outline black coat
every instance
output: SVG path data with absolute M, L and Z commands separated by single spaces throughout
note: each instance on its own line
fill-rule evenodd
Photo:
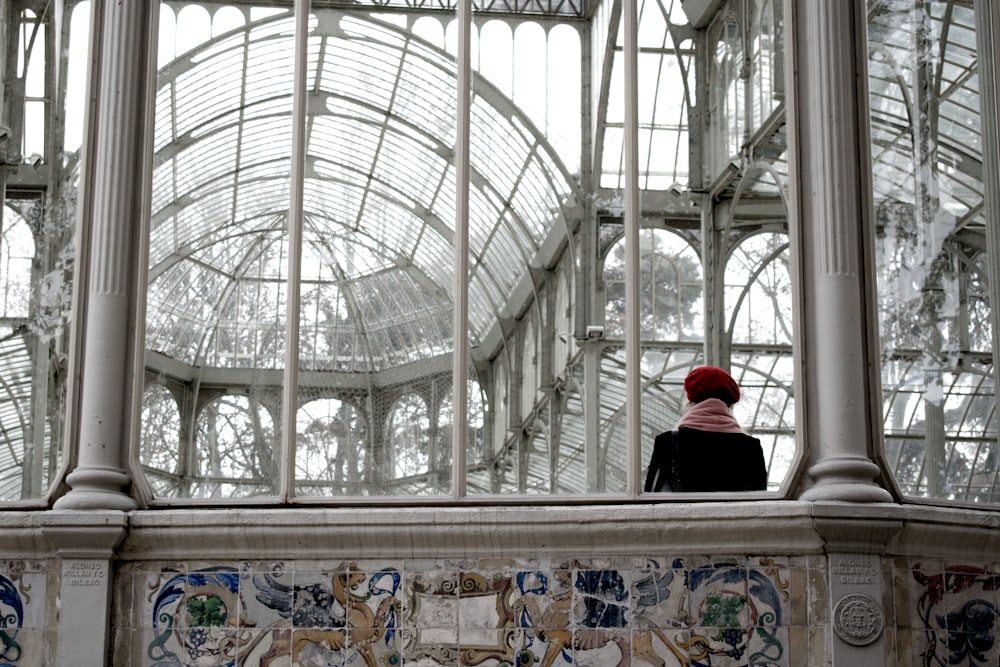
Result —
M 767 472 L 761 445 L 758 439 L 743 433 L 722 433 L 682 428 L 675 431 L 667 431 L 656 437 L 645 484 L 645 491 L 676 491 L 693 492 L 766 490 Z

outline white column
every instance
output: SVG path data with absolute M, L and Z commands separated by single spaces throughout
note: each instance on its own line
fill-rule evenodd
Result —
M 877 387 L 869 376 L 870 352 L 872 285 L 867 279 L 863 244 L 871 222 L 869 139 L 860 118 L 865 107 L 864 10 L 859 1 L 817 2 L 813 0 L 787 0 L 791 83 L 788 97 L 791 144 L 790 178 L 795 227 L 801 260 L 799 301 L 802 305 L 801 391 L 798 400 L 805 400 L 805 444 L 810 462 L 808 487 L 801 497 L 811 500 L 825 499 L 865 502 L 891 501 L 890 493 L 873 482 L 880 472 L 871 457 L 874 419 L 881 418 L 871 394 Z
M 130 389 L 132 382 L 135 288 L 136 231 L 143 212 L 144 137 L 147 133 L 149 65 L 155 54 L 156 2 L 94 2 L 93 10 L 96 51 L 91 61 L 97 66 L 91 82 L 91 121 L 88 138 L 88 173 L 83 180 L 90 193 L 81 193 L 81 200 L 90 203 L 80 211 L 86 244 L 79 278 L 86 281 L 84 295 L 76 315 L 83 318 L 78 438 L 76 467 L 66 478 L 72 490 L 54 504 L 59 509 L 134 509 L 135 503 L 125 490 L 131 482 L 125 468 L 130 415 Z

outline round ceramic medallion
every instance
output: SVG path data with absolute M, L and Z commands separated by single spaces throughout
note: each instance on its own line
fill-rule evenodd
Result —
M 834 609 L 834 628 L 838 636 L 847 643 L 857 646 L 865 646 L 875 641 L 882 632 L 884 624 L 882 611 L 877 603 L 869 596 L 862 594 L 851 594 L 845 596 L 838 601 Z

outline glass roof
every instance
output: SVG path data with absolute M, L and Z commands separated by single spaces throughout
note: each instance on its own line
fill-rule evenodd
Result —
M 303 241 L 303 363 L 312 368 L 372 372 L 446 352 L 451 349 L 455 180 L 452 163 L 455 128 L 455 58 L 398 27 L 370 17 L 322 11 L 312 15 L 309 39 L 307 145 Z M 293 22 L 290 13 L 261 20 L 206 43 L 162 67 L 158 91 L 150 243 L 150 279 L 146 347 L 193 366 L 275 368 L 281 365 L 285 283 L 288 270 L 287 215 L 290 188 L 291 100 Z M 476 80 L 472 106 L 470 217 L 470 331 L 474 344 L 486 335 L 549 237 L 567 234 L 567 207 L 580 200 L 570 175 L 524 115 L 482 78 Z M 199 299 L 179 299 L 178 294 L 195 286 Z M 319 304 L 337 303 L 336 312 L 324 312 Z

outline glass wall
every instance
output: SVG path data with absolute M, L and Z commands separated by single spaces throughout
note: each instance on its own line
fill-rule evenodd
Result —
M 705 334 L 733 311 L 732 331 L 759 302 L 724 290 L 709 321 L 703 294 L 716 291 L 731 248 L 727 242 L 706 250 L 699 206 L 733 200 L 739 187 L 771 200 L 782 214 L 780 148 L 760 169 L 777 178 L 736 180 L 706 197 L 693 191 L 690 164 L 704 159 L 689 143 L 688 117 L 696 103 L 696 41 L 679 3 L 641 3 L 639 33 L 641 181 L 649 216 L 669 216 L 667 225 L 643 231 L 641 255 L 642 367 L 635 375 L 624 359 L 624 257 L 621 240 L 624 58 L 620 15 L 603 4 L 591 20 L 565 3 L 535 7 L 518 17 L 477 14 L 469 41 L 468 210 L 455 226 L 465 184 L 460 165 L 459 28 L 453 12 L 334 10 L 314 2 L 304 37 L 296 41 L 296 15 L 283 3 L 220 4 L 171 2 L 162 7 L 146 325 L 147 388 L 140 459 L 155 499 L 264 497 L 306 500 L 350 496 L 625 493 L 627 489 L 626 386 L 642 384 L 643 459 L 656 433 L 672 425 L 682 409 L 680 384 L 686 371 L 699 362 L 733 366 L 761 406 L 746 404 L 741 419 L 767 430 L 778 489 L 794 448 L 790 369 L 772 361 L 787 358 L 788 338 L 731 339 L 707 355 Z M 719 37 L 733 48 L 719 53 L 726 102 L 713 124 L 764 122 L 775 108 L 777 25 L 769 2 L 745 11 L 755 47 L 743 45 L 743 29 L 726 29 Z M 721 238 L 731 226 L 761 228 L 736 206 L 712 219 L 707 234 Z M 771 293 L 770 328 L 788 327 L 788 290 Z M 468 367 L 466 412 L 456 415 L 454 369 Z M 739 276 L 758 286 L 773 275 L 768 269 L 746 268 Z M 457 282 L 455 249 L 467 249 L 468 273 Z M 750 52 L 755 83 L 736 76 Z M 292 115 L 295 86 L 304 89 L 302 116 Z M 598 23 L 599 42 L 587 43 L 586 21 Z M 453 313 L 467 299 L 467 320 L 457 329 Z M 457 446 L 464 448 L 465 475 L 455 475 Z M 295 48 L 305 49 L 305 67 L 294 70 Z M 762 357 L 748 349 L 760 343 L 773 349 Z M 302 202 L 292 198 L 301 177 Z M 774 261 L 766 251 L 754 262 Z
M 143 475 L 142 492 L 155 502 L 323 502 L 350 497 L 630 494 L 629 447 L 644 466 L 655 434 L 675 424 L 683 408 L 682 377 L 696 364 L 728 366 L 746 388 L 738 417 L 771 451 L 771 490 L 779 489 L 795 447 L 791 374 L 780 7 L 771 0 L 731 0 L 705 30 L 690 26 L 680 0 L 638 2 L 638 95 L 640 365 L 628 368 L 625 335 L 627 267 L 624 228 L 627 69 L 620 3 L 477 3 L 464 51 L 454 4 L 417 9 L 402 1 L 347 7 L 317 0 L 303 17 L 286 1 L 165 0 L 160 6 L 151 174 L 141 328 L 144 370 L 139 439 L 130 452 Z M 42 498 L 58 471 L 72 411 L 65 382 L 70 375 L 76 193 L 84 146 L 90 2 L 65 2 L 66 12 L 46 12 L 43 0 L 19 0 L 4 52 L 3 187 L 0 250 L 0 499 Z M 641 442 L 629 442 L 626 415 L 640 411 Z M 459 172 L 462 127 L 468 135 L 467 173 Z M 467 89 L 459 91 L 464 56 L 472 69 Z M 640 386 L 641 406 L 627 406 L 630 386 Z M 470 101 L 467 127 L 458 100 Z
M 48 491 L 62 463 L 62 447 L 67 427 L 67 383 L 70 367 L 73 284 L 76 256 L 75 235 L 76 190 L 80 171 L 90 7 L 88 2 L 72 3 L 65 12 L 54 14 L 45 2 L 23 2 L 6 5 L 0 44 L 0 97 L 5 102 L 0 110 L 0 501 L 40 500 Z M 63 57 L 67 52 L 76 56 L 67 66 Z
M 996 129 L 985 126 L 990 110 L 982 108 L 981 85 L 991 85 L 995 64 L 978 57 L 977 39 L 991 29 L 976 13 L 976 4 L 965 1 L 870 1 L 869 58 L 876 252 L 885 426 L 885 454 L 901 492 L 908 496 L 976 502 L 1000 502 L 1000 455 L 997 438 L 992 302 L 998 288 L 990 282 L 991 245 L 989 227 L 997 224 L 998 203 L 987 199 L 987 180 L 998 177 L 984 168 L 984 151 L 996 151 Z

